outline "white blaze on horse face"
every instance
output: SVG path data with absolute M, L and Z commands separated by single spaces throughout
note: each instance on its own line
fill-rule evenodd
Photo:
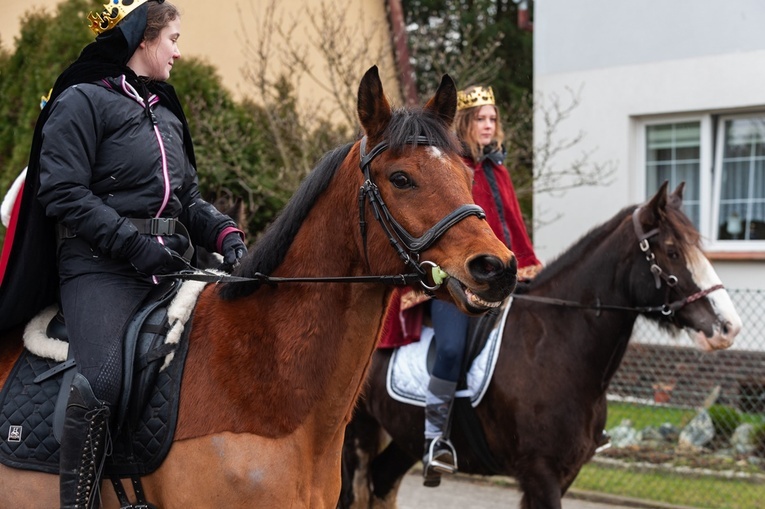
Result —
M 433 157 L 440 160 L 444 158 L 444 152 L 442 152 L 439 148 L 432 146 L 428 146 L 428 150 Z
M 708 337 L 701 331 L 688 331 L 688 333 L 701 349 L 709 351 L 727 348 L 732 345 L 735 337 L 741 330 L 742 322 L 727 291 L 720 289 L 709 293 L 706 297 L 716 314 L 717 319 L 713 325 L 713 337 Z M 687 267 L 693 278 L 694 283 L 703 290 L 722 283 L 712 265 L 700 249 L 694 247 L 687 257 Z

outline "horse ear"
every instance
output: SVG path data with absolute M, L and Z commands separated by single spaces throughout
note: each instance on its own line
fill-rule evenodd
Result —
M 685 183 L 686 182 L 682 181 L 671 194 L 669 198 L 669 205 L 674 208 L 678 210 L 682 208 L 683 195 L 684 191 Z
M 452 125 L 456 113 L 457 101 L 457 94 L 455 82 L 448 74 L 444 74 L 435 95 L 425 105 L 424 110 L 437 117 L 448 127 Z
M 657 192 L 642 209 L 641 220 L 644 225 L 653 225 L 657 223 L 659 219 L 665 214 L 665 209 L 667 205 L 667 195 L 668 181 L 664 181 Z
M 389 123 L 392 114 L 390 105 L 385 97 L 377 66 L 372 66 L 365 74 L 361 81 L 358 92 L 358 97 L 357 110 L 360 122 L 367 136 L 372 138 L 381 133 Z

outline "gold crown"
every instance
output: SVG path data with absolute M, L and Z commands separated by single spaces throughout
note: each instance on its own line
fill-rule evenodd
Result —
M 495 105 L 494 93 L 491 87 L 483 87 L 477 86 L 472 88 L 469 93 L 462 91 L 457 91 L 457 111 L 469 108 L 486 105 Z
M 97 35 L 112 29 L 126 16 L 148 0 L 109 0 L 108 4 L 104 4 L 104 11 L 100 14 L 91 12 L 88 16 L 90 23 L 90 29 Z

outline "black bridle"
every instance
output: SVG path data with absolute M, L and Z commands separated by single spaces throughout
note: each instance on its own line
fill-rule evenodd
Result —
M 189 266 L 189 270 L 158 276 L 164 278 L 174 278 L 219 283 L 260 282 L 272 285 L 280 283 L 377 283 L 399 286 L 406 286 L 418 283 L 428 292 L 438 289 L 444 280 L 449 277 L 438 265 L 430 261 L 419 261 L 420 254 L 435 243 L 447 230 L 462 220 L 473 215 L 482 219 L 486 216 L 482 208 L 474 204 L 464 204 L 448 214 L 419 237 L 413 237 L 391 214 L 371 176 L 370 167 L 373 160 L 390 146 L 386 141 L 379 142 L 370 152 L 366 153 L 367 136 L 360 140 L 360 167 L 364 177 L 364 182 L 359 191 L 359 224 L 364 247 L 364 254 L 369 268 L 367 248 L 367 229 L 365 205 L 368 200 L 376 219 L 381 225 L 391 244 L 406 265 L 414 269 L 415 273 L 392 275 L 366 276 L 309 277 L 273 277 L 258 272 L 251 277 L 232 276 L 227 274 L 208 271 Z M 414 136 L 404 140 L 411 146 L 425 145 L 433 146 L 426 136 Z
M 670 293 L 672 288 L 676 286 L 679 280 L 675 275 L 669 274 L 659 266 L 651 249 L 649 239 L 654 236 L 659 234 L 659 228 L 655 228 L 647 232 L 644 231 L 639 220 L 639 213 L 642 207 L 638 207 L 633 211 L 632 218 L 633 228 L 639 242 L 639 248 L 644 254 L 655 280 L 656 289 L 661 289 L 662 281 L 666 284 L 665 303 L 659 306 L 653 306 L 635 307 L 600 304 L 599 298 L 595 305 L 590 305 L 568 300 L 528 295 L 514 295 L 513 298 L 545 303 L 554 305 L 584 309 L 620 311 L 628 311 L 642 313 L 651 313 L 660 312 L 666 316 L 672 316 L 675 312 L 689 304 L 704 297 L 714 291 L 725 288 L 721 283 L 683 298 L 670 302 Z
M 445 216 L 421 236 L 416 238 L 397 222 L 390 212 L 372 178 L 370 170 L 371 162 L 390 146 L 386 141 L 379 142 L 370 152 L 366 153 L 367 136 L 360 141 L 360 167 L 364 175 L 364 182 L 360 189 L 358 197 L 361 235 L 363 240 L 365 256 L 368 262 L 365 210 L 365 203 L 368 201 L 376 219 L 381 225 L 393 247 L 406 265 L 412 267 L 420 277 L 420 284 L 427 290 L 436 290 L 440 285 L 437 265 L 429 261 L 419 262 L 419 255 L 438 240 L 447 230 L 465 218 L 474 215 L 482 219 L 486 216 L 482 208 L 474 204 L 463 204 Z M 413 136 L 406 140 L 407 144 L 415 145 L 432 145 L 426 136 Z M 424 266 L 430 267 L 433 279 L 433 286 L 428 279 L 428 274 Z

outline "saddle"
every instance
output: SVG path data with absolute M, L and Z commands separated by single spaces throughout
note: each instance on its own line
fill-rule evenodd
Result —
M 457 388 L 456 399 L 465 399 L 474 407 L 478 405 L 485 394 L 492 376 L 501 344 L 505 320 L 513 299 L 509 299 L 502 307 L 494 309 L 479 317 L 471 318 L 468 330 L 468 341 Z M 436 351 L 432 328 L 423 326 L 419 341 L 395 348 L 389 361 L 386 382 L 388 394 L 397 401 L 423 407 L 425 406 L 425 392 L 435 361 Z
M 187 336 L 190 328 L 169 319 L 169 307 L 179 296 L 179 289 L 186 285 L 197 285 L 194 300 L 205 284 L 173 281 L 167 280 L 157 287 L 131 321 L 126 331 L 124 346 L 123 390 L 119 404 L 115 410 L 117 418 L 112 432 L 113 450 L 105 465 L 105 476 L 126 477 L 147 475 L 158 468 L 171 446 L 177 420 L 180 386 L 188 344 Z M 75 372 L 74 360 L 68 359 L 63 362 L 41 356 L 24 348 L 0 394 L 0 463 L 11 467 L 58 474 L 59 462 L 59 444 L 57 438 L 60 434 L 70 381 Z M 67 339 L 60 318 L 54 318 L 47 330 L 62 340 Z

